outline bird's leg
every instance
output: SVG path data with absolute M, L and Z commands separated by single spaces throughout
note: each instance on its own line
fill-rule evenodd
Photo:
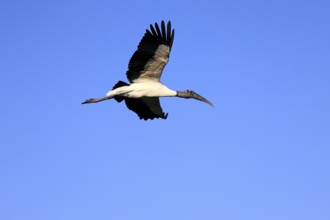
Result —
M 107 100 L 112 98 L 113 97 L 106 96 L 106 97 L 95 99 L 97 98 L 94 98 L 88 99 L 81 104 L 87 104 L 96 103 Z
M 96 103 L 110 99 L 114 98 L 116 96 L 126 96 L 124 95 L 134 90 L 131 90 L 133 89 L 127 90 L 127 89 L 123 91 L 122 90 L 123 87 L 120 87 L 120 88 L 113 90 L 109 91 L 106 96 L 102 98 L 93 98 L 89 99 L 82 103 L 83 104 L 87 104 Z

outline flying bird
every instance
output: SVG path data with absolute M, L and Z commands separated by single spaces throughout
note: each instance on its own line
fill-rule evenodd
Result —
M 212 103 L 192 90 L 176 91 L 170 89 L 160 82 L 161 75 L 165 67 L 168 62 L 174 38 L 174 29 L 171 28 L 171 22 L 169 21 L 165 27 L 165 21 L 162 21 L 160 27 L 156 22 L 154 26 L 150 25 L 150 30 L 147 29 L 135 52 L 129 62 L 128 68 L 126 75 L 130 83 L 120 81 L 115 84 L 111 91 L 108 92 L 104 98 L 92 98 L 85 101 L 82 104 L 98 103 L 99 102 L 114 98 L 118 103 L 125 101 L 128 108 L 137 114 L 139 118 L 145 120 L 159 118 L 166 119 L 169 113 L 164 113 L 160 104 L 159 97 L 170 97 L 191 98 L 205 102 L 213 107 Z

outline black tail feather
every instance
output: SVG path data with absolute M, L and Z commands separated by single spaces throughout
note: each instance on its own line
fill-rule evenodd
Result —
M 123 86 L 127 86 L 128 84 L 122 81 L 119 81 L 114 85 L 113 90 L 115 89 Z M 124 97 L 119 96 L 115 96 L 114 99 L 119 103 L 124 100 Z

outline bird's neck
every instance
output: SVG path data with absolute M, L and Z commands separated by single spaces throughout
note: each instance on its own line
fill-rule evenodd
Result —
M 190 98 L 190 96 L 184 91 L 177 91 L 176 93 L 176 97 L 185 98 Z

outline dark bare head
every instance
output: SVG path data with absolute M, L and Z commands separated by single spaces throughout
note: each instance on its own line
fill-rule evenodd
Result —
M 177 91 L 177 95 L 175 96 L 182 98 L 192 98 L 197 100 L 202 101 L 212 106 L 213 107 L 214 107 L 212 103 L 200 95 L 191 90 L 187 90 L 183 91 Z

